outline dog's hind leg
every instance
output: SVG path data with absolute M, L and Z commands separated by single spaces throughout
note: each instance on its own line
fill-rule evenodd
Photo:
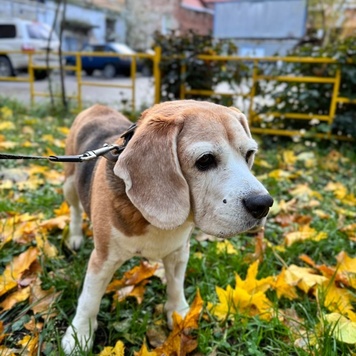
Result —
M 82 216 L 83 210 L 75 187 L 74 176 L 67 177 L 63 187 L 64 196 L 66 200 L 70 206 L 70 215 L 69 238 L 69 246 L 73 249 L 78 249 L 81 245 L 83 241 L 82 222 Z
M 104 262 L 95 248 L 90 258 L 87 272 L 85 278 L 83 288 L 78 303 L 76 314 L 71 325 L 67 330 L 62 339 L 62 346 L 66 356 L 81 351 L 87 352 L 91 349 L 93 341 L 93 334 L 97 327 L 97 316 L 102 298 L 111 279 L 114 273 L 126 260 L 107 259 Z

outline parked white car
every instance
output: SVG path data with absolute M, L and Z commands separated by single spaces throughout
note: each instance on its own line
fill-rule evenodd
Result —
M 59 65 L 58 52 L 60 43 L 56 33 L 47 25 L 43 23 L 16 18 L 5 19 L 0 17 L 0 77 L 14 76 L 18 72 L 27 70 L 29 57 L 27 53 L 34 52 L 32 59 L 34 64 L 41 65 L 46 65 L 46 53 L 47 49 L 53 54 L 49 56 L 49 65 Z M 47 71 L 39 69 L 34 71 L 36 79 L 41 79 L 47 76 Z M 20 53 L 6 53 L 6 51 L 20 51 Z M 37 54 L 36 51 L 42 52 Z

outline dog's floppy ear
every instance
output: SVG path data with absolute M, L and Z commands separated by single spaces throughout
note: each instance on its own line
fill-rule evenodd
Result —
M 228 108 L 232 110 L 239 115 L 237 115 L 237 116 L 245 131 L 248 136 L 248 137 L 252 138 L 248 123 L 246 116 L 237 108 L 232 106 Z
M 189 215 L 190 209 L 189 187 L 181 171 L 177 150 L 177 138 L 182 125 L 177 120 L 168 120 L 164 118 L 156 117 L 142 121 L 115 165 L 114 174 L 124 180 L 128 197 L 135 206 L 151 224 L 162 229 L 173 229 L 183 224 Z

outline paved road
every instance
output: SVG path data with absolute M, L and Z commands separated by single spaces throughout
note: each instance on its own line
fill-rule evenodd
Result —
M 115 88 L 88 86 L 83 86 L 82 91 L 83 105 L 86 106 L 90 104 L 97 103 L 109 104 L 109 105 L 122 110 L 123 107 L 130 108 L 132 96 L 131 89 L 121 88 Z M 153 78 L 142 77 L 138 76 L 136 80 L 136 88 L 135 92 L 136 106 L 136 110 L 140 110 L 153 104 L 154 100 L 154 85 Z M 29 83 L 25 82 L 10 82 L 0 81 L 0 96 L 10 97 L 26 104 L 30 103 Z M 83 74 L 83 81 L 88 81 L 105 84 L 117 84 L 126 86 L 131 85 L 131 78 L 119 77 L 112 79 L 104 79 L 98 74 L 90 77 Z M 65 84 L 67 95 L 76 95 L 77 91 L 77 84 L 76 77 L 71 75 L 66 75 Z M 49 80 L 35 81 L 35 92 L 49 92 Z M 52 87 L 54 93 L 60 94 L 60 78 L 55 73 L 52 77 Z M 44 100 L 50 100 L 47 98 L 35 96 L 35 102 L 40 102 Z M 26 75 L 20 75 L 19 78 L 26 78 Z

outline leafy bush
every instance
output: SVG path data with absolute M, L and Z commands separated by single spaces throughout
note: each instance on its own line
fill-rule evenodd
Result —
M 230 55 L 235 54 L 237 49 L 233 42 L 224 40 L 214 40 L 212 36 L 208 35 L 199 35 L 192 31 L 183 35 L 178 35 L 174 32 L 168 35 L 163 35 L 157 32 L 154 37 L 155 46 L 160 46 L 162 50 L 161 71 L 161 97 L 162 101 L 175 100 L 180 98 L 180 87 L 183 81 L 188 89 L 213 90 L 218 83 L 235 79 L 234 76 L 238 74 L 238 68 L 233 72 L 227 71 L 225 62 L 221 61 L 208 61 L 197 59 L 197 55 L 201 54 L 214 55 Z M 216 102 L 230 104 L 218 97 L 213 97 L 209 100 Z M 194 99 L 206 99 L 209 97 L 202 95 L 194 95 Z M 182 74 L 182 66 L 186 65 L 186 72 Z
M 163 101 L 180 99 L 180 86 L 183 82 L 188 89 L 215 90 L 219 84 L 224 83 L 234 92 L 235 97 L 216 94 L 211 96 L 199 94 L 189 94 L 184 97 L 189 98 L 209 100 L 224 105 L 232 105 L 241 102 L 243 92 L 250 88 L 252 83 L 252 61 L 215 61 L 201 60 L 196 57 L 201 54 L 214 55 L 235 55 L 237 49 L 233 42 L 224 40 L 215 40 L 210 36 L 197 35 L 193 32 L 178 36 L 173 32 L 169 35 L 155 34 L 155 45 L 162 47 L 161 76 L 161 97 Z M 330 127 L 327 121 L 313 119 L 314 115 L 329 115 L 332 100 L 333 84 L 329 83 L 314 83 L 282 82 L 269 80 L 256 82 L 254 111 L 261 119 L 258 124 L 262 127 L 280 129 L 304 130 L 311 133 L 322 133 L 329 132 Z M 288 56 L 296 57 L 327 57 L 337 59 L 337 64 L 304 63 L 298 62 L 259 62 L 258 70 L 261 75 L 277 76 L 290 75 L 303 77 L 308 76 L 327 78 L 334 77 L 337 69 L 341 68 L 341 82 L 339 96 L 352 99 L 356 99 L 356 38 L 350 38 L 341 42 L 335 42 L 327 47 L 321 47 L 306 45 L 299 47 Z M 354 104 L 346 104 L 338 103 L 332 127 L 332 133 L 356 137 L 355 108 Z M 288 119 L 284 117 L 282 113 L 298 113 L 310 115 L 310 120 Z M 281 113 L 282 117 L 277 117 L 267 113 L 277 112 Z M 242 109 L 247 112 L 246 100 Z M 186 65 L 186 72 L 182 72 L 182 65 Z
M 303 45 L 288 55 L 295 57 L 317 57 L 332 58 L 337 60 L 337 64 L 304 63 L 298 62 L 268 63 L 261 66 L 260 71 L 266 75 L 279 75 L 308 76 L 326 78 L 335 76 L 337 68 L 341 70 L 341 80 L 339 96 L 352 99 L 356 98 L 356 48 L 356 38 L 350 38 L 344 41 L 333 43 L 327 47 L 317 47 L 310 45 Z M 260 105 L 256 111 L 262 113 L 277 111 L 281 113 L 286 113 L 290 112 L 306 114 L 322 115 L 329 115 L 331 104 L 333 88 L 333 84 L 313 83 L 304 83 L 290 82 L 281 84 L 280 82 L 263 82 L 259 84 L 258 93 L 262 98 L 273 98 L 273 104 L 270 100 L 268 105 Z M 356 137 L 355 112 L 355 106 L 351 103 L 346 104 L 338 103 L 333 123 L 331 129 L 334 134 L 341 134 Z M 313 119 L 313 115 L 311 115 L 311 120 L 296 120 L 281 118 L 267 119 L 263 125 L 275 128 L 303 129 L 320 132 L 326 132 L 330 129 L 328 124 Z

